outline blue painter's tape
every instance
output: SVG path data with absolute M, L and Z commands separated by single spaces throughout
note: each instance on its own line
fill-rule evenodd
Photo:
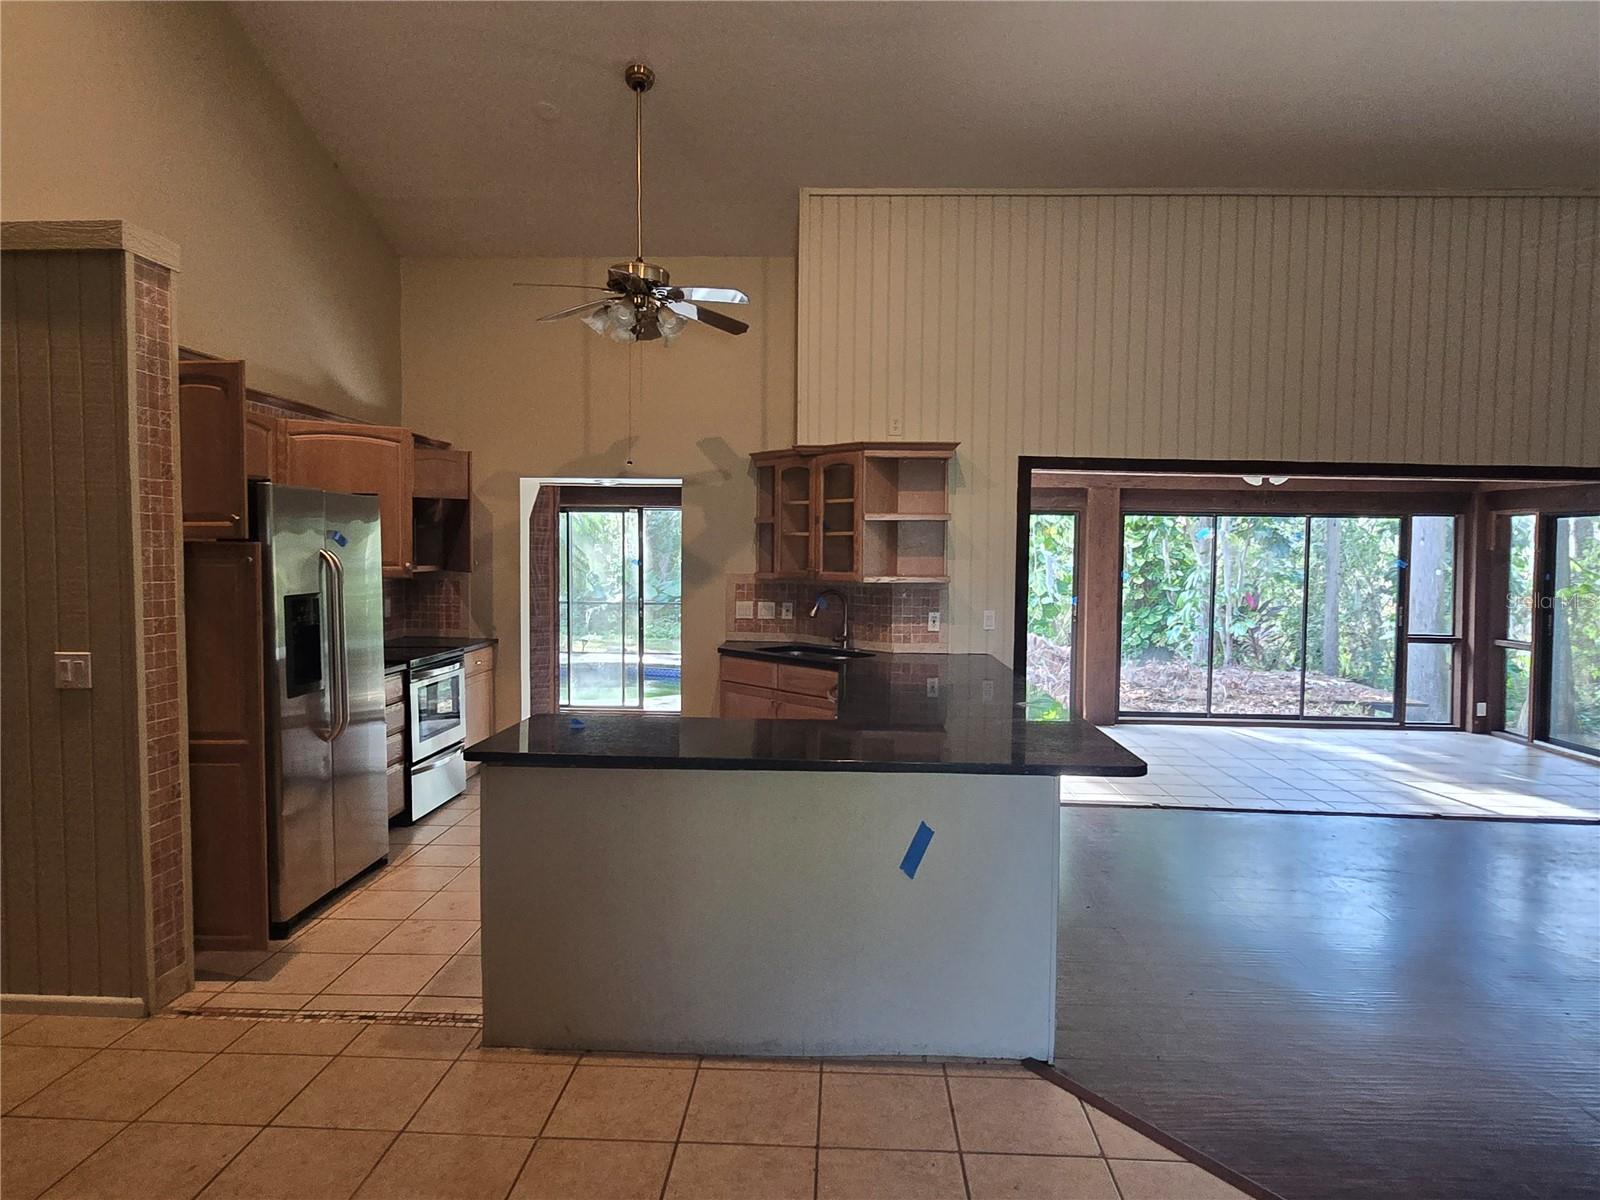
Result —
M 914 879 L 934 834 L 933 829 L 924 822 L 921 822 L 911 840 L 899 869 L 909 877 Z

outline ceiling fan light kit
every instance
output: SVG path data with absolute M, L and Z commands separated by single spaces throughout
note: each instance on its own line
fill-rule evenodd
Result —
M 747 323 L 702 305 L 709 303 L 747 304 L 750 298 L 738 289 L 672 286 L 668 270 L 644 259 L 642 225 L 642 115 L 644 94 L 654 86 L 655 74 L 647 64 L 633 63 L 624 68 L 624 81 L 634 94 L 636 123 L 635 160 L 636 254 L 631 260 L 609 266 L 605 286 L 543 283 L 519 283 L 514 286 L 576 288 L 610 294 L 544 315 L 540 321 L 551 321 L 577 316 L 592 330 L 619 343 L 658 340 L 671 343 L 692 321 L 736 335 L 748 331 Z

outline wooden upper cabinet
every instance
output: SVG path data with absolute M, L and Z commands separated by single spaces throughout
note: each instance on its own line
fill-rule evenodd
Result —
M 853 581 L 861 578 L 861 454 L 856 451 L 818 455 L 813 464 L 815 544 L 814 572 L 817 579 L 832 581 Z
M 790 451 L 767 451 L 754 456 L 757 486 L 757 577 L 872 583 L 947 582 L 946 531 L 949 520 L 948 467 L 958 444 L 893 442 L 798 447 Z
M 273 463 L 276 434 L 276 418 L 247 410 L 245 417 L 245 443 L 244 466 L 247 479 L 270 481 L 273 477 Z
M 178 363 L 181 461 L 181 494 L 185 540 L 239 539 L 246 536 L 246 433 L 244 363 L 239 361 L 183 360 Z
M 413 456 L 414 464 L 413 492 L 416 498 L 430 498 L 466 500 L 470 498 L 470 452 L 422 445 L 416 445 Z
M 379 499 L 383 572 L 385 576 L 409 576 L 413 570 L 413 438 L 409 429 L 336 422 L 285 419 L 279 422 L 277 463 L 274 480 L 292 486 L 313 487 L 335 492 L 376 495 Z

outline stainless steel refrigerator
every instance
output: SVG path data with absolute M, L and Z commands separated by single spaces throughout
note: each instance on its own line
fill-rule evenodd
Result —
M 258 483 L 252 490 L 252 527 L 264 555 L 270 917 L 275 926 L 284 924 L 388 854 L 380 524 L 377 498 Z

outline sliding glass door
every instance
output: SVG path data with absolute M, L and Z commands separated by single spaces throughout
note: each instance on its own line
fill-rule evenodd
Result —
M 1547 735 L 1550 742 L 1600 755 L 1600 515 L 1561 516 L 1553 519 L 1550 551 L 1552 594 L 1550 617 L 1550 652 Z
M 673 507 L 562 508 L 558 524 L 559 623 L 558 628 L 559 700 L 564 707 L 678 711 L 681 691 L 681 510 Z
M 1073 654 L 1076 641 L 1077 590 L 1076 583 L 1077 515 L 1071 512 L 1033 513 L 1030 518 L 1028 553 L 1026 710 L 1029 720 L 1058 720 L 1070 717 Z
M 1436 725 L 1452 722 L 1455 645 L 1454 517 L 1187 514 L 1127 514 L 1124 519 L 1119 710 L 1125 714 L 1276 719 L 1366 720 Z

